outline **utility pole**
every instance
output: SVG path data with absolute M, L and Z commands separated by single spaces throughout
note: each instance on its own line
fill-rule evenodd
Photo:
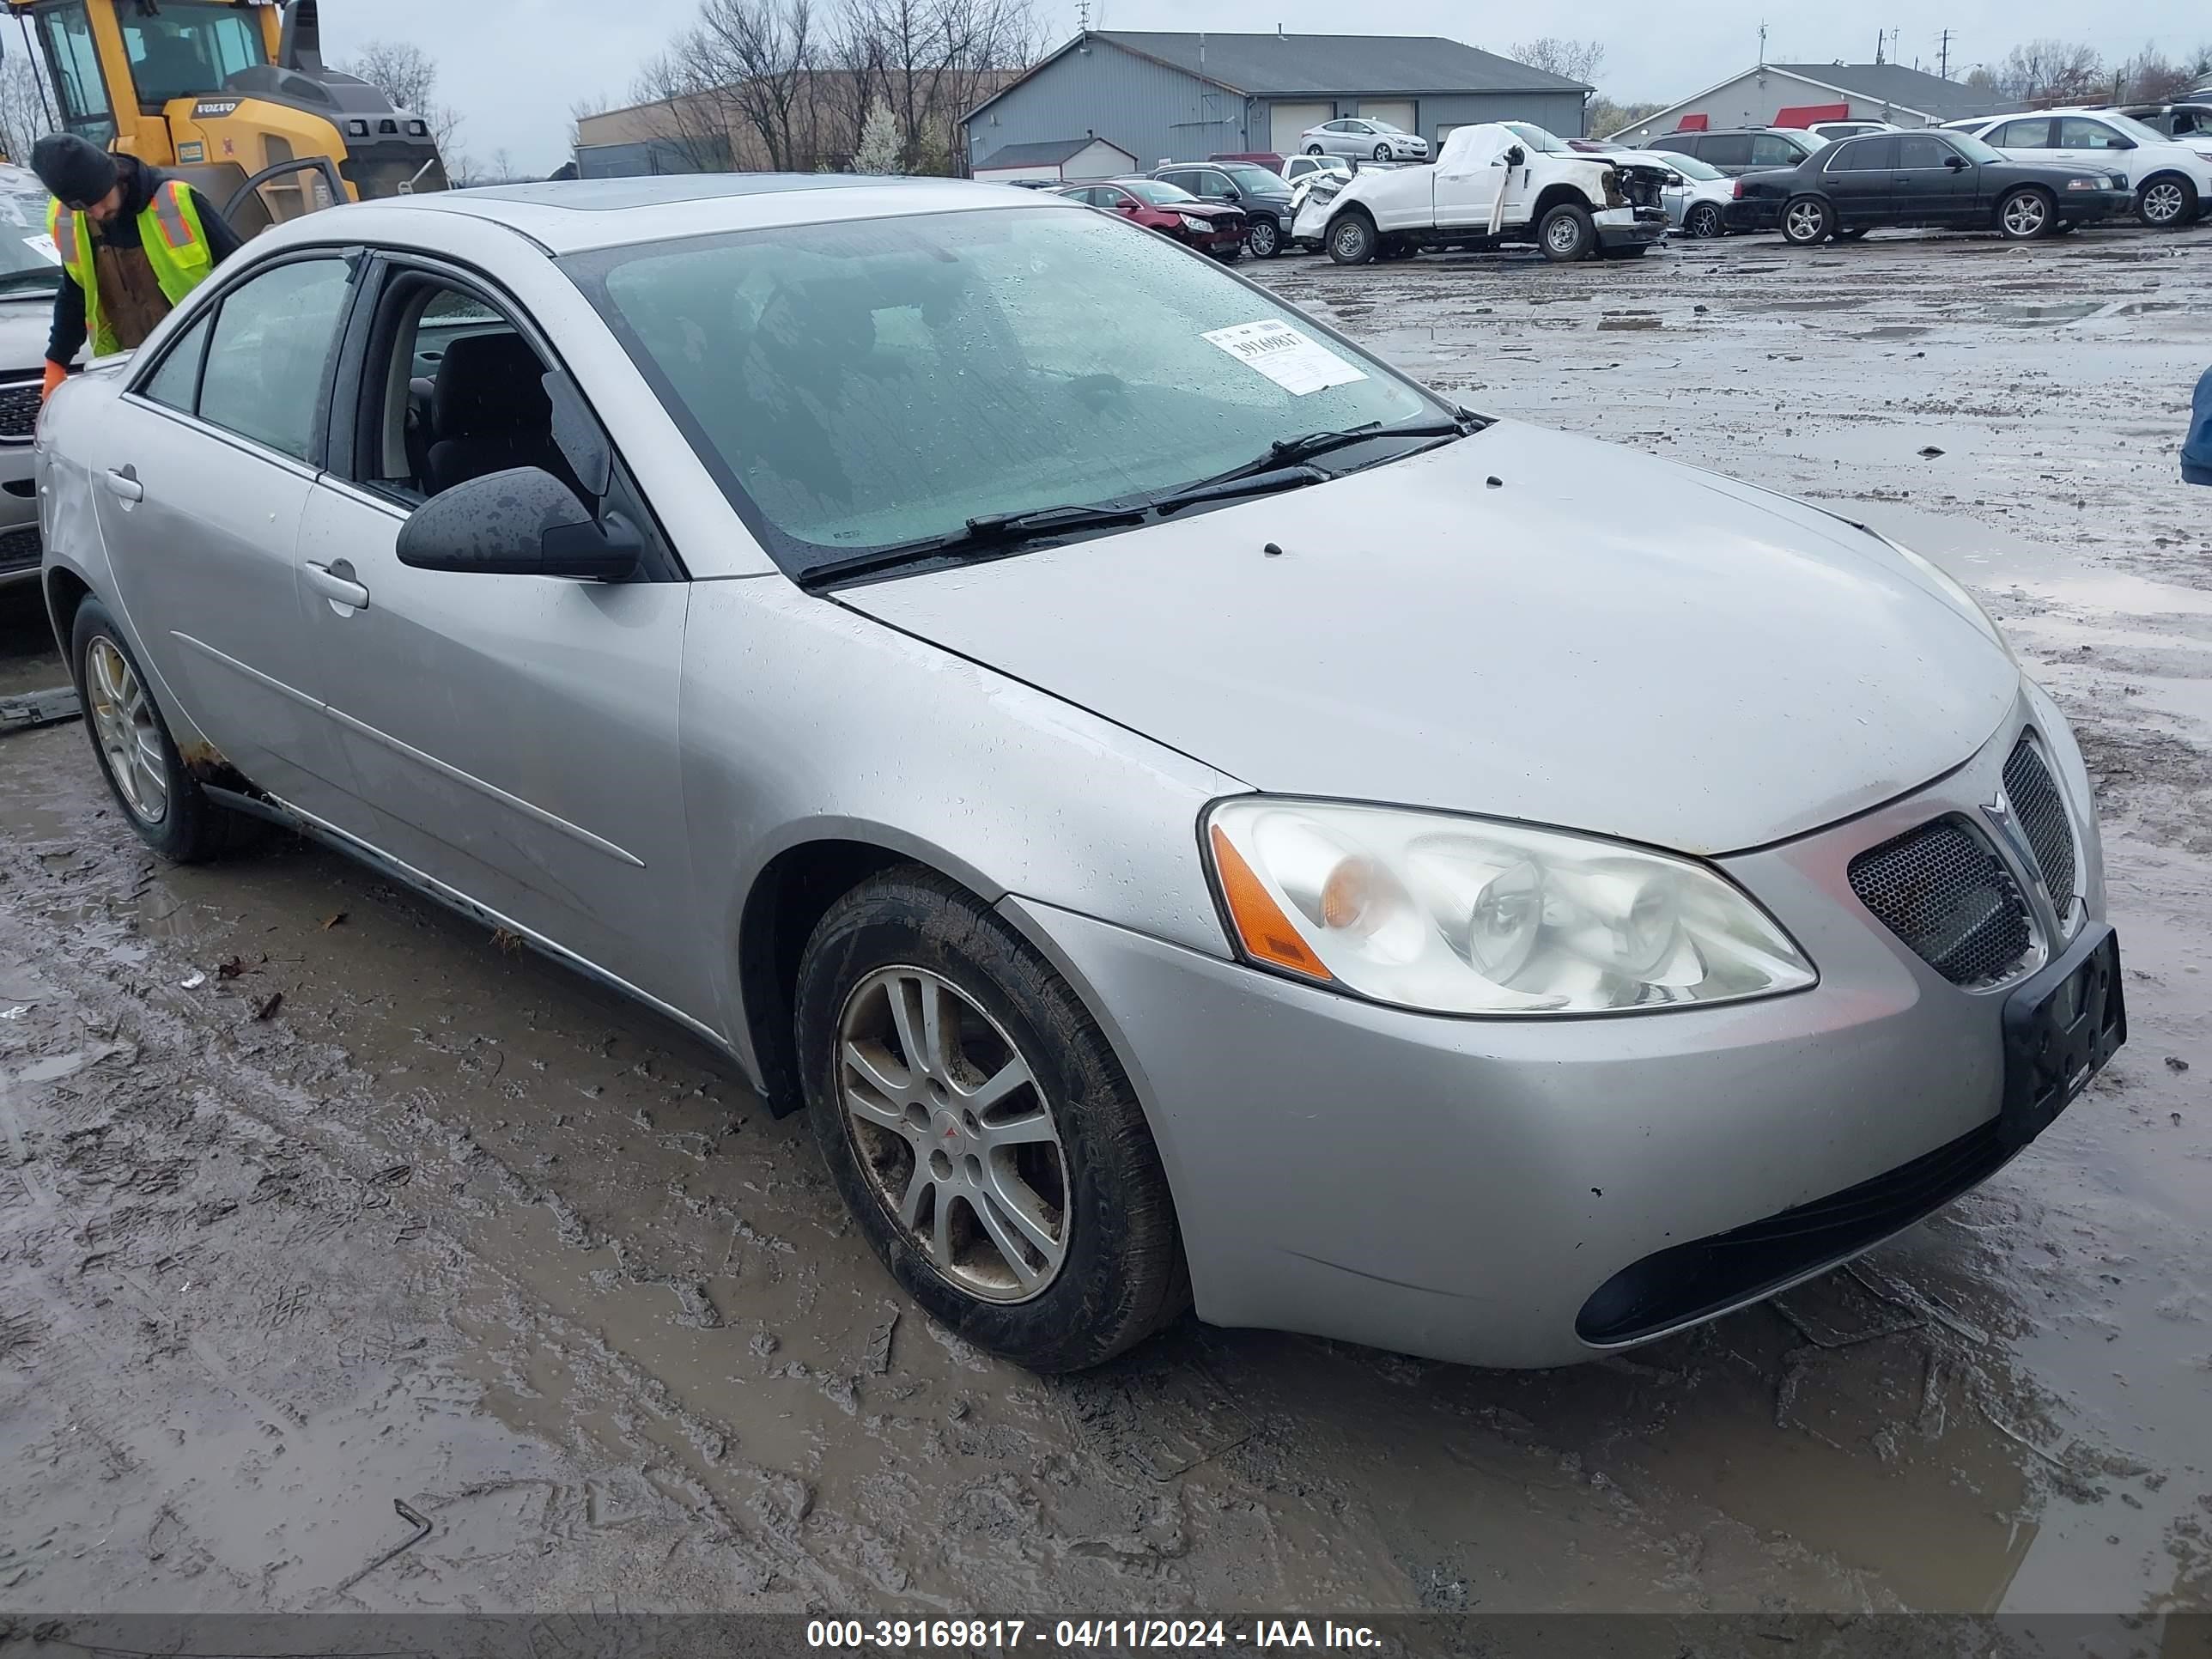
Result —
M 1948 63 L 1953 31 L 1947 27 L 1942 31 L 1939 39 L 1939 78 L 1948 79 Z
M 1759 27 L 1759 66 L 1764 68 L 1765 64 L 1768 33 L 1768 24 L 1762 19 Z

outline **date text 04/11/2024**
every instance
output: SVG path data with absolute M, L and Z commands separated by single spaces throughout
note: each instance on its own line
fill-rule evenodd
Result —
M 1015 1649 L 1035 1646 L 1065 1652 L 1104 1650 L 1240 1648 L 1257 1651 L 1311 1649 L 1378 1650 L 1383 1639 L 1369 1626 L 1300 1619 L 1250 1620 L 1234 1625 L 1222 1620 L 1093 1619 L 1046 1620 L 942 1619 L 931 1620 L 813 1620 L 807 1624 L 808 1646 L 827 1650 Z

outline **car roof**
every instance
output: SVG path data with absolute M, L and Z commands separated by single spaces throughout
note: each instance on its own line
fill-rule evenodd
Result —
M 1006 207 L 1050 208 L 1052 192 L 950 179 L 890 179 L 836 173 L 728 173 L 562 181 L 428 193 L 349 205 L 331 211 L 353 216 L 369 234 L 371 219 L 404 220 L 419 230 L 428 216 L 459 216 L 504 226 L 557 256 L 598 249 L 751 228 Z M 313 240 L 327 240 L 331 222 L 315 213 L 280 228 L 322 224 Z

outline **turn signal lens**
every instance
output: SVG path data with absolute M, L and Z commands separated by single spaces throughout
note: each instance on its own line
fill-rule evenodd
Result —
M 1304 941 L 1284 912 L 1218 824 L 1210 832 L 1216 865 L 1226 904 L 1244 949 L 1255 958 L 1326 982 L 1332 977 Z

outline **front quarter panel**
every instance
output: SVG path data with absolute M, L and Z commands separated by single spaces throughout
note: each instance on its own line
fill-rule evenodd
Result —
M 807 842 L 859 841 L 929 864 L 994 904 L 1011 893 L 1091 916 L 1220 959 L 1230 951 L 1200 857 L 1199 817 L 1208 800 L 1246 788 L 1238 780 L 1037 690 L 775 578 L 697 583 L 686 635 L 680 720 L 685 812 L 702 916 L 720 918 L 719 989 L 724 1023 L 749 1066 L 757 1066 L 733 972 L 744 904 L 760 872 L 786 851 Z

